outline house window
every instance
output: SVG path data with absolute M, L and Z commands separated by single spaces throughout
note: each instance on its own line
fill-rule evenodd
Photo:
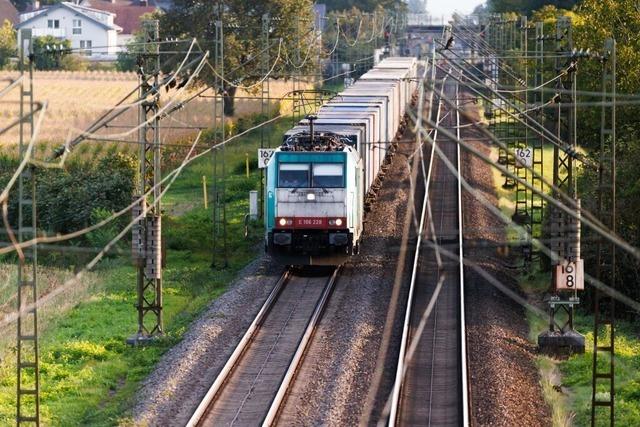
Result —
M 49 28 L 53 28 L 57 29 L 60 28 L 60 22 L 58 19 L 52 20 L 54 19 L 49 19 L 47 22 L 48 29 Z
M 83 54 L 89 56 L 93 55 L 92 54 L 91 47 L 92 49 L 92 41 L 90 40 L 81 40 L 80 43 L 80 49 L 83 50 Z
M 72 33 L 75 35 L 79 35 L 82 34 L 82 21 L 79 19 L 73 19 Z

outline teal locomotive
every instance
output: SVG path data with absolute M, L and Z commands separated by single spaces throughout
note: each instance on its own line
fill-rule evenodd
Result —
M 365 208 L 371 199 L 390 147 L 400 132 L 406 108 L 417 86 L 417 62 L 415 58 L 393 57 L 385 59 L 350 86 L 320 108 L 315 116 L 309 116 L 285 133 L 282 145 L 276 149 L 266 168 L 265 209 L 265 248 L 282 264 L 307 265 L 338 265 L 358 251 L 361 241 Z

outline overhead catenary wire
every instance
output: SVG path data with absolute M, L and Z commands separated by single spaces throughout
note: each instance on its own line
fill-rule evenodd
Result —
M 46 295 L 40 298 L 37 304 L 25 305 L 22 310 L 7 314 L 0 321 L 0 329 L 4 328 L 26 312 L 37 306 L 38 308 L 47 303 L 70 287 L 78 283 L 79 279 L 89 270 L 93 268 L 102 258 L 125 234 L 129 232 L 133 225 L 147 213 L 143 211 L 140 215 L 127 224 L 123 230 L 113 239 L 82 269 L 72 278 Z M 213 150 L 218 149 L 235 139 L 249 132 L 283 117 L 284 116 L 280 115 L 257 125 L 241 134 L 237 134 L 206 150 L 190 158 L 190 156 L 196 144 L 194 144 L 182 163 L 177 169 L 169 182 L 154 202 L 154 204 L 160 201 L 169 189 L 182 170 L 189 164 Z M 47 239 L 43 242 L 50 242 Z
M 630 244 L 597 221 L 587 210 L 582 210 L 582 218 L 573 210 L 576 209 L 575 202 L 560 190 L 556 188 L 553 184 L 548 182 L 544 177 L 538 176 L 546 185 L 569 201 L 570 207 L 551 196 L 543 192 L 538 191 L 534 186 L 523 180 L 502 166 L 496 164 L 490 159 L 463 140 L 459 139 L 453 134 L 427 118 L 426 122 L 431 126 L 438 127 L 441 132 L 458 143 L 466 150 L 471 152 L 486 163 L 490 164 L 502 173 L 520 183 L 531 191 L 534 191 L 549 203 L 560 209 L 576 219 L 581 219 L 583 223 L 587 225 L 607 240 L 619 247 L 630 254 L 636 259 L 640 259 L 640 250 Z M 494 136 L 485 129 L 479 127 L 483 133 L 487 133 Z M 536 172 L 529 168 L 529 170 L 532 174 Z M 444 101 L 449 104 L 448 99 Z
M 103 227 L 126 213 L 136 206 L 157 188 L 173 177 L 181 169 L 177 169 L 166 174 L 160 182 L 148 189 L 146 193 L 139 197 L 130 204 L 124 208 L 101 221 L 95 224 L 73 232 L 62 235 L 50 236 L 43 236 L 28 240 L 11 247 L 0 248 L 0 255 L 9 253 L 19 249 L 23 249 L 41 243 L 55 243 L 70 240 L 79 237 Z M 274 122 L 285 116 L 279 115 L 231 137 L 209 148 L 188 159 L 184 166 L 188 165 L 197 159 L 212 151 L 220 148 L 231 141 L 243 136 L 261 127 Z M 199 134 L 198 137 L 192 145 L 194 148 L 198 146 Z
M 77 133 L 78 131 L 83 138 L 91 137 L 98 140 L 119 141 L 119 138 L 123 138 L 133 133 L 143 127 L 148 125 L 158 117 L 160 117 L 173 105 L 177 98 L 194 80 L 199 74 L 203 68 L 208 62 L 208 51 L 202 57 L 199 64 L 194 71 L 189 77 L 186 83 L 171 97 L 169 102 L 162 107 L 145 121 L 133 127 L 127 131 L 115 134 L 100 135 L 89 131 L 85 131 L 81 129 L 73 128 Z
M 515 227 L 519 233 L 526 236 L 551 259 L 558 259 L 558 254 L 551 249 L 540 240 L 535 238 L 531 235 L 530 231 L 510 218 L 483 196 L 478 190 L 473 188 L 464 177 L 460 174 L 442 151 L 436 146 L 436 153 L 441 159 L 447 168 L 460 179 L 461 185 L 495 215 L 508 225 Z M 634 309 L 640 312 L 640 303 L 633 300 L 589 275 L 585 273 L 585 279 L 596 288 L 600 289 Z M 531 309 L 533 306 L 522 304 Z M 423 129 L 422 132 L 427 136 L 427 132 Z M 478 154 L 472 152 L 475 157 Z M 544 316 L 548 315 L 542 311 Z M 442 253 L 446 252 L 443 248 Z M 462 143 L 460 146 L 464 147 Z
M 471 86 L 469 88 L 474 91 L 477 95 L 492 103 L 493 106 L 515 119 L 538 135 L 579 161 L 591 167 L 596 167 L 591 161 L 578 151 L 573 149 L 567 144 L 541 124 L 534 118 L 525 113 L 517 106 L 485 84 L 485 88 L 489 88 L 498 97 L 509 107 L 515 110 L 515 112 L 510 111 L 509 108 L 505 108 L 483 94 L 478 90 Z M 453 77 L 455 79 L 464 84 L 461 78 Z M 437 65 L 436 66 L 444 71 L 441 66 Z M 455 64 L 452 60 L 450 63 Z M 522 117 L 526 117 L 525 121 Z

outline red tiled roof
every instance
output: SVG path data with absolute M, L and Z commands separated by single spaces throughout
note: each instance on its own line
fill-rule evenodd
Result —
M 89 0 L 91 1 L 81 3 L 84 6 L 91 7 L 91 8 L 113 13 L 116 15 L 114 19 L 114 24 L 123 28 L 122 34 L 132 34 L 140 29 L 140 16 L 146 13 L 151 13 L 156 10 L 156 6 L 140 6 L 138 0 L 130 1 L 117 1 L 113 3 L 109 0 Z
M 18 12 L 14 5 L 8 0 L 0 0 L 0 24 L 1 26 L 6 18 L 8 20 L 14 25 L 19 22 L 18 16 Z

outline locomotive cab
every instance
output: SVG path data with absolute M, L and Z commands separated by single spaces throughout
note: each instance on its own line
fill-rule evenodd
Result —
M 338 265 L 353 254 L 360 231 L 361 208 L 362 202 L 358 196 L 358 181 L 361 177 L 358 153 L 342 138 L 333 138 L 342 141 L 324 151 L 303 150 L 298 146 L 294 149 L 286 144 L 276 151 L 267 168 L 265 215 L 267 223 L 265 241 L 267 251 L 279 261 L 285 264 L 316 265 Z M 318 144 L 319 135 L 313 144 Z

